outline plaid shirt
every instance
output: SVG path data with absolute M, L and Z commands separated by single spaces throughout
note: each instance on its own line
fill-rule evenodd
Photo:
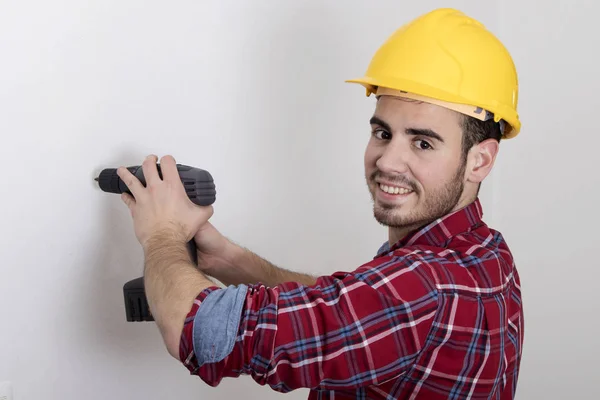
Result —
M 217 386 L 223 378 L 249 374 L 256 382 L 283 393 L 299 388 L 310 388 L 309 399 L 376 399 L 381 398 L 424 399 L 514 399 L 522 351 L 524 327 L 519 277 L 510 252 L 501 234 L 491 229 L 483 222 L 481 205 L 478 199 L 467 207 L 432 223 L 390 247 L 383 247 L 373 259 L 351 272 L 340 272 L 318 278 L 317 283 L 311 287 L 288 281 L 272 288 L 259 284 L 246 286 L 234 296 L 238 300 L 214 300 L 200 319 L 199 311 L 210 297 L 235 288 L 211 287 L 200 293 L 188 315 L 181 338 L 180 356 L 185 368 L 211 386 Z M 227 318 L 209 327 L 201 327 L 212 319 Z M 225 346 L 219 344 L 228 334 L 231 338 Z

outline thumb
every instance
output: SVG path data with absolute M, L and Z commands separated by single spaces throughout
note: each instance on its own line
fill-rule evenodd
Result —
M 200 240 L 202 236 L 206 235 L 208 232 L 215 231 L 215 230 L 214 226 L 208 221 L 203 224 L 195 234 L 194 237 L 196 240 Z

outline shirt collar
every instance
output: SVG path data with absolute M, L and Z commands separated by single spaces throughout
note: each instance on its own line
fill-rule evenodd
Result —
M 382 245 L 377 252 L 376 258 L 396 249 L 407 246 L 424 245 L 438 247 L 445 247 L 451 239 L 457 235 L 471 230 L 482 223 L 483 210 L 479 198 L 476 198 L 473 202 L 463 208 L 439 218 L 425 226 L 411 233 L 396 243 L 392 246 L 387 242 Z

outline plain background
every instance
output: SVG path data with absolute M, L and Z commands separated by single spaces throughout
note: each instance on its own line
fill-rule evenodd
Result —
M 503 143 L 494 172 L 484 184 L 482 196 L 486 222 L 503 233 L 514 253 L 522 279 L 526 329 L 524 355 L 517 397 L 521 399 L 599 399 L 598 378 L 598 252 L 598 114 L 600 26 L 597 21 L 600 5 L 592 0 L 537 2 L 532 0 L 460 1 L 294 1 L 260 0 L 164 1 L 102 0 L 0 1 L 0 157 L 3 184 L 0 205 L 0 379 L 13 381 L 15 400 L 54 399 L 274 399 L 283 396 L 246 378 L 225 381 L 217 388 L 209 387 L 168 356 L 154 323 L 126 323 L 121 286 L 142 273 L 142 253 L 134 235 L 128 211 L 117 195 L 100 192 L 93 179 L 102 168 L 140 164 L 148 153 L 173 154 L 178 162 L 210 170 L 218 190 L 213 223 L 227 236 L 286 268 L 320 274 L 355 268 L 372 258 L 387 232 L 373 220 L 363 173 L 363 152 L 369 136 L 368 120 L 375 104 L 360 87 L 343 81 L 362 75 L 378 46 L 400 25 L 437 7 L 456 7 L 481 21 L 505 43 L 517 64 L 520 81 L 520 114 L 524 125 L 519 137 Z M 306 390 L 287 395 L 291 399 L 306 399 Z

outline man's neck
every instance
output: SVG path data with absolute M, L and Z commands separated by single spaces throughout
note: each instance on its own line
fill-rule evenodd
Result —
M 388 230 L 388 240 L 390 248 L 392 246 L 404 238 L 411 232 L 417 228 L 393 228 L 391 226 Z
M 419 225 L 418 224 L 402 227 L 389 227 L 388 232 L 388 242 L 390 247 L 406 237 L 408 235 L 417 230 L 422 228 L 438 218 L 434 218 L 429 221 L 423 222 Z M 467 206 L 475 200 L 478 196 L 473 196 L 475 197 L 467 198 L 463 197 L 452 210 L 448 213 L 446 215 L 453 213 Z

